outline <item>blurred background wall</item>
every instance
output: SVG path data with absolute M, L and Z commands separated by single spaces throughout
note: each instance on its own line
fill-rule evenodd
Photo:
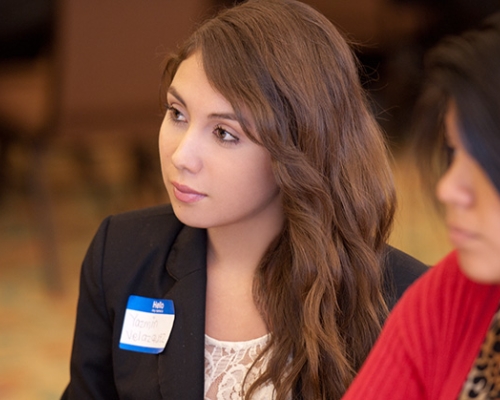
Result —
M 87 247 L 100 221 L 110 214 L 167 201 L 162 185 L 157 148 L 157 135 L 161 120 L 158 93 L 162 61 L 192 30 L 197 23 L 233 1 L 207 0 L 0 0 L 0 399 L 57 399 L 69 379 L 69 360 L 76 303 L 79 268 Z M 421 194 L 414 169 L 407 156 L 408 127 L 412 106 L 419 89 L 423 53 L 441 37 L 475 25 L 486 15 L 498 9 L 498 0 L 308 0 L 310 4 L 322 11 L 353 41 L 362 64 L 363 82 L 370 94 L 374 111 L 388 138 L 394 157 L 394 169 L 400 205 L 391 243 L 431 265 L 449 250 L 442 222 Z

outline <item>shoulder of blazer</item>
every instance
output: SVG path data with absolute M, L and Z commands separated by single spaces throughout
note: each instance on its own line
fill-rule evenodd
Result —
M 429 270 L 429 267 L 415 258 L 393 247 L 388 245 L 386 249 L 383 261 L 384 261 L 384 287 L 386 294 L 386 300 L 390 310 L 395 304 L 410 285 L 426 272 Z
M 201 268 L 205 268 L 204 257 L 206 257 L 206 230 L 186 226 L 176 218 L 169 204 L 152 207 L 118 214 L 108 217 L 102 224 L 96 237 L 101 244 L 102 257 L 106 281 L 114 286 L 118 282 L 135 284 L 143 280 L 140 276 L 164 275 L 167 270 L 171 277 L 177 280 Z M 144 282 L 152 280 L 147 278 Z
M 177 238 L 184 229 L 193 229 L 187 227 L 177 219 L 170 205 L 161 205 L 127 212 L 110 216 L 103 223 L 100 228 L 101 233 L 106 237 L 105 245 L 106 255 L 108 257 L 120 259 L 127 259 L 127 257 L 136 257 L 156 250 L 168 252 Z

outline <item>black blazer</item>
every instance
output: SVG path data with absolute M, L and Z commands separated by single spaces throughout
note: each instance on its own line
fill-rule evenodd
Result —
M 61 399 L 127 400 L 132 399 L 162 399 L 185 400 L 204 399 L 204 348 L 206 269 L 206 230 L 186 227 L 175 216 L 170 206 L 163 205 L 108 217 L 101 225 L 89 248 L 82 267 L 75 333 L 71 361 L 71 380 Z M 129 295 L 173 300 L 175 308 L 175 322 L 165 350 L 159 354 L 148 354 L 119 349 L 120 336 Z M 387 301 L 391 307 L 407 287 L 427 269 L 425 265 L 396 249 L 388 247 L 387 256 L 386 285 Z

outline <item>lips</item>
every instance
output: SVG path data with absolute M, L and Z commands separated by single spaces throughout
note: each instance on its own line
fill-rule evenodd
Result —
M 201 200 L 207 196 L 202 193 L 198 192 L 191 188 L 187 186 L 174 182 L 172 182 L 173 188 L 173 192 L 176 199 L 184 203 L 194 203 Z
M 478 235 L 471 231 L 457 227 L 452 225 L 448 225 L 448 230 L 450 239 L 453 244 L 458 248 L 465 246 L 472 241 L 478 238 Z

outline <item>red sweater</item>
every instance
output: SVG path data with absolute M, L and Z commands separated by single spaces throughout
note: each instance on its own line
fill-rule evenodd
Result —
M 378 340 L 356 378 L 343 398 L 345 400 L 367 400 L 374 399 L 405 400 L 418 399 L 441 400 L 456 399 L 477 356 L 493 317 L 500 303 L 500 285 L 489 285 L 474 283 L 459 270 L 456 252 L 452 252 L 410 287 L 395 307 L 390 315 Z

